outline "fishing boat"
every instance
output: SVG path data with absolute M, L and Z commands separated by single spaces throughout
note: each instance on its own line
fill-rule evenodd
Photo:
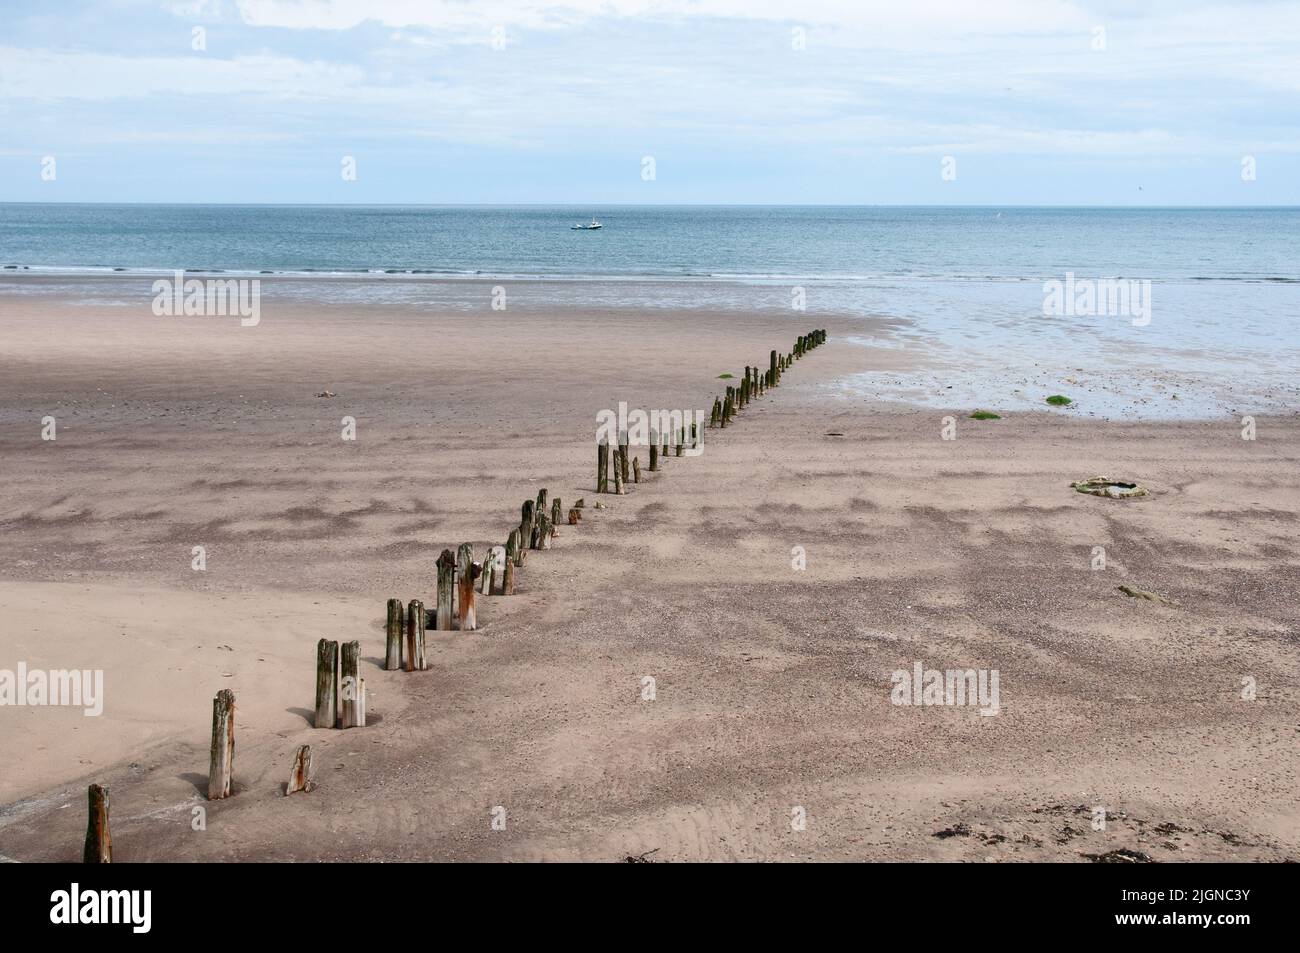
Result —
M 571 230 L 596 230 L 600 229 L 604 226 L 594 217 L 594 216 L 589 224 L 579 224 L 571 226 Z

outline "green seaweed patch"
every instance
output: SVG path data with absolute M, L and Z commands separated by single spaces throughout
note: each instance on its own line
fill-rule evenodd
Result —
M 991 412 L 980 410 L 978 410 L 969 415 L 971 419 L 982 420 L 997 420 L 1002 419 L 999 415 Z
M 718 379 L 733 379 L 734 375 L 730 373 L 725 373 L 718 375 Z
M 1057 394 L 1046 397 L 1046 401 L 1049 405 L 1058 406 L 1068 406 L 1072 404 L 1073 400 L 1066 396 Z

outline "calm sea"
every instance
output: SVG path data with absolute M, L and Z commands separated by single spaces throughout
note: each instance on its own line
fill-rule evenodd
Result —
M 511 310 L 623 307 L 785 312 L 801 331 L 815 314 L 894 318 L 889 335 L 863 333 L 862 346 L 910 349 L 928 372 L 895 381 L 873 372 L 837 382 L 841 395 L 943 404 L 966 402 L 996 407 L 1041 407 L 1043 389 L 1082 392 L 1077 412 L 1111 416 L 1196 416 L 1300 410 L 1300 208 L 1160 209 L 857 207 L 445 207 L 68 205 L 0 204 L 0 309 L 8 296 L 50 292 L 49 279 L 34 286 L 24 275 L 69 276 L 67 292 L 73 303 L 138 305 L 148 286 L 141 277 L 176 270 L 279 276 L 262 294 L 265 303 L 279 296 L 418 307 L 434 313 L 488 307 L 483 279 L 521 282 L 511 289 Z M 1118 278 L 1149 284 L 1149 313 L 1044 314 L 1045 283 L 1069 276 L 1085 281 Z M 595 216 L 605 224 L 598 232 L 571 229 Z
M 0 264 L 42 268 L 186 270 L 571 277 L 649 277 L 801 280 L 894 278 L 1043 279 L 1066 272 L 1162 279 L 1300 281 L 1300 209 L 873 208 L 869 207 L 462 207 L 46 205 L 0 204 Z M 594 215 L 605 224 L 599 232 L 570 229 Z

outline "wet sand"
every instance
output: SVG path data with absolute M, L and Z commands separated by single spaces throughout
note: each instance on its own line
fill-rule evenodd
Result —
M 145 309 L 93 306 L 27 294 L 0 308 L 0 451 L 7 472 L 0 496 L 0 668 L 103 668 L 105 712 L 0 706 L 0 854 L 19 860 L 76 860 L 84 833 L 85 784 L 111 787 L 115 860 L 941 859 L 1080 860 L 1125 848 L 1158 860 L 1300 860 L 1300 734 L 1298 417 L 1259 416 L 1256 441 L 1242 441 L 1239 419 L 1119 424 L 1042 411 L 974 422 L 968 406 L 920 409 L 876 401 L 845 382 L 864 372 L 899 378 L 915 371 L 911 354 L 889 347 L 889 322 L 830 316 L 622 310 L 468 313 L 266 301 L 258 328 L 221 318 L 157 319 Z M 477 633 L 429 633 L 429 672 L 381 672 L 386 598 L 433 600 L 434 562 L 442 548 L 500 543 L 541 486 L 568 504 L 585 496 L 585 520 L 525 563 L 517 597 L 484 599 Z M 831 337 L 705 447 L 595 509 L 592 438 L 596 411 L 617 406 L 708 408 L 724 380 L 815 326 Z M 311 728 L 315 641 L 360 639 L 373 724 L 347 732 Z M 891 672 L 924 667 L 998 670 L 1001 710 L 890 704 Z M 228 687 L 238 696 L 234 799 L 205 802 L 211 695 Z M 1099 473 L 1141 480 L 1151 496 L 1123 503 L 1076 494 L 1067 483 Z M 313 745 L 318 789 L 282 798 L 294 748 Z M 1170 605 L 1125 597 L 1120 583 L 1159 592 Z M 57 418 L 57 440 L 40 440 L 43 416 Z M 357 440 L 340 440 L 342 417 L 356 418 Z M 193 546 L 206 547 L 207 570 L 191 570 Z M 941 440 L 944 416 L 955 418 L 957 439 Z M 198 806 L 207 808 L 206 831 L 190 827 Z

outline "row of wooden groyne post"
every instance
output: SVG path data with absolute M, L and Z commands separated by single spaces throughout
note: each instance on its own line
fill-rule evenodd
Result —
M 463 542 L 455 553 L 444 548 L 436 562 L 435 608 L 426 609 L 423 600 L 387 600 L 385 670 L 413 672 L 427 669 L 425 637 L 426 631 L 476 631 L 479 596 L 511 596 L 528 552 L 550 550 L 560 524 L 579 525 L 585 503 L 581 498 L 566 512 L 559 498 L 549 499 L 545 488 L 522 504 L 519 524 L 509 532 L 504 544 L 489 547 L 482 561 L 475 561 L 473 544 Z M 317 643 L 316 668 L 315 728 L 344 729 L 366 727 L 365 680 L 359 676 L 360 644 L 358 640 L 342 643 L 322 638 Z M 708 428 L 727 428 L 750 402 L 780 384 L 782 375 L 797 360 L 827 340 L 827 331 L 819 328 L 797 338 L 793 349 L 784 355 L 772 349 L 766 370 L 747 365 L 737 384 L 729 385 L 713 402 Z M 218 692 L 213 701 L 208 800 L 220 800 L 233 795 L 235 694 L 228 689 Z M 609 443 L 597 441 L 597 493 L 625 494 L 628 484 L 643 481 L 640 461 L 628 444 L 626 434 L 620 434 L 611 474 Z M 92 783 L 88 790 L 89 816 L 82 860 L 87 863 L 112 862 L 108 788 Z M 658 472 L 669 455 L 679 456 L 701 444 L 704 437 L 695 424 L 682 424 L 675 433 L 651 434 L 647 471 Z M 285 795 L 313 789 L 311 746 L 302 745 L 296 750 Z

